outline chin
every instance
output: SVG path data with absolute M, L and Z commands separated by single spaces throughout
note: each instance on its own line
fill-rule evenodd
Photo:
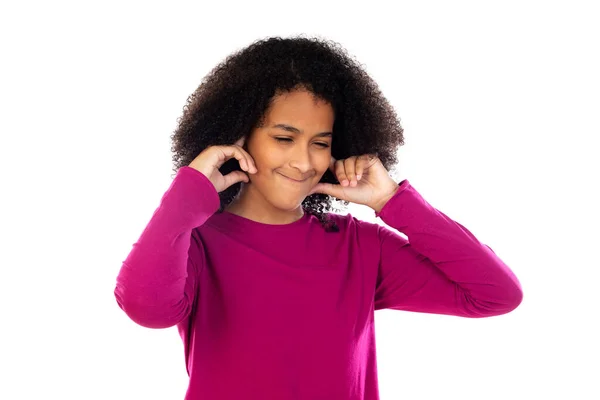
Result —
M 283 200 L 273 202 L 273 205 L 277 208 L 281 210 L 287 211 L 291 211 L 295 210 L 299 207 L 301 206 L 303 199 L 297 200 L 299 199 L 285 199 L 287 200 L 281 199 Z

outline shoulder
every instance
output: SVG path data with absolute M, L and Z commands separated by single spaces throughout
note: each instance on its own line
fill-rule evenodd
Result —
M 328 213 L 329 218 L 339 226 L 339 235 L 332 235 L 328 237 L 334 238 L 360 253 L 365 255 L 379 252 L 381 244 L 380 239 L 380 226 L 376 223 L 363 220 L 349 213 L 345 215 Z
M 340 230 L 340 232 L 344 232 L 348 233 L 353 232 L 357 234 L 362 236 L 367 235 L 378 235 L 379 233 L 380 225 L 374 222 L 367 221 L 359 218 L 350 213 L 344 215 L 332 213 L 328 213 L 329 218 L 337 224 Z

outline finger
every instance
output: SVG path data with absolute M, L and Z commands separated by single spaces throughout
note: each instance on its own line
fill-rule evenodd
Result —
M 232 158 L 237 159 L 240 164 L 240 166 L 244 171 L 248 171 L 249 167 L 248 161 L 244 151 L 240 147 L 233 145 L 235 146 L 220 146 L 219 150 L 220 150 L 216 167 L 219 168 L 228 160 Z
M 225 175 L 224 174 L 225 187 L 227 188 L 234 184 L 239 182 L 243 182 L 248 183 L 250 179 L 249 178 L 244 172 L 240 171 L 234 171 Z
M 366 155 L 362 155 L 358 157 L 356 165 L 356 178 L 359 182 L 361 178 L 364 173 L 365 167 L 368 163 L 368 156 Z
M 245 142 L 246 137 L 244 136 L 243 136 L 239 139 L 233 144 L 236 145 L 240 147 L 244 147 L 243 146 Z
M 349 185 L 349 181 L 346 175 L 344 165 L 344 160 L 337 160 L 335 164 L 335 176 L 342 186 L 347 186 Z
M 324 183 L 319 183 L 313 187 L 309 194 L 319 193 L 326 194 L 335 197 L 339 199 L 343 199 L 343 190 L 341 186 L 336 184 Z
M 349 184 L 353 187 L 357 185 L 356 172 L 355 174 L 356 167 L 357 157 L 353 156 L 344 160 L 344 167 L 346 175 L 349 181 Z
M 256 173 L 257 171 L 256 165 L 254 160 L 252 156 L 244 149 L 242 147 L 236 146 L 242 153 L 245 156 L 248 169 L 247 171 L 250 173 Z
M 232 152 L 227 153 L 229 158 L 235 157 L 239 161 L 241 169 L 249 173 L 256 173 L 257 169 L 253 159 L 248 152 L 241 147 L 235 145 L 230 146 L 225 147 L 232 150 Z

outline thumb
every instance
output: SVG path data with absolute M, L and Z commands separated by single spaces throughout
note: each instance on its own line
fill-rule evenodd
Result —
M 239 182 L 245 182 L 245 183 L 249 182 L 249 178 L 247 174 L 241 171 L 234 171 L 229 173 L 223 177 L 225 182 L 225 188 L 227 188 L 234 184 L 238 183 Z
M 328 183 L 318 183 L 318 184 L 314 186 L 312 190 L 311 189 L 310 194 L 319 193 L 326 194 L 335 197 L 340 198 L 342 195 L 341 186 L 339 185 Z

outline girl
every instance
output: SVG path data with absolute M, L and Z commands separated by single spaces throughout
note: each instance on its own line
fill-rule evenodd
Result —
M 149 222 L 121 266 L 114 292 L 119 307 L 137 324 L 150 328 L 177 327 L 183 341 L 189 382 L 185 399 L 279 399 L 378 400 L 374 310 L 388 309 L 479 318 L 509 313 L 522 302 L 521 284 L 507 265 L 463 226 L 429 204 L 406 179 L 397 184 L 387 172 L 397 161 L 396 150 L 403 142 L 403 130 L 394 111 L 368 75 L 335 42 L 297 37 L 262 39 L 232 55 L 212 70 L 189 99 L 172 139 L 176 175 Z M 388 225 L 407 235 L 408 240 L 383 226 L 331 212 L 333 198 L 368 206 Z

